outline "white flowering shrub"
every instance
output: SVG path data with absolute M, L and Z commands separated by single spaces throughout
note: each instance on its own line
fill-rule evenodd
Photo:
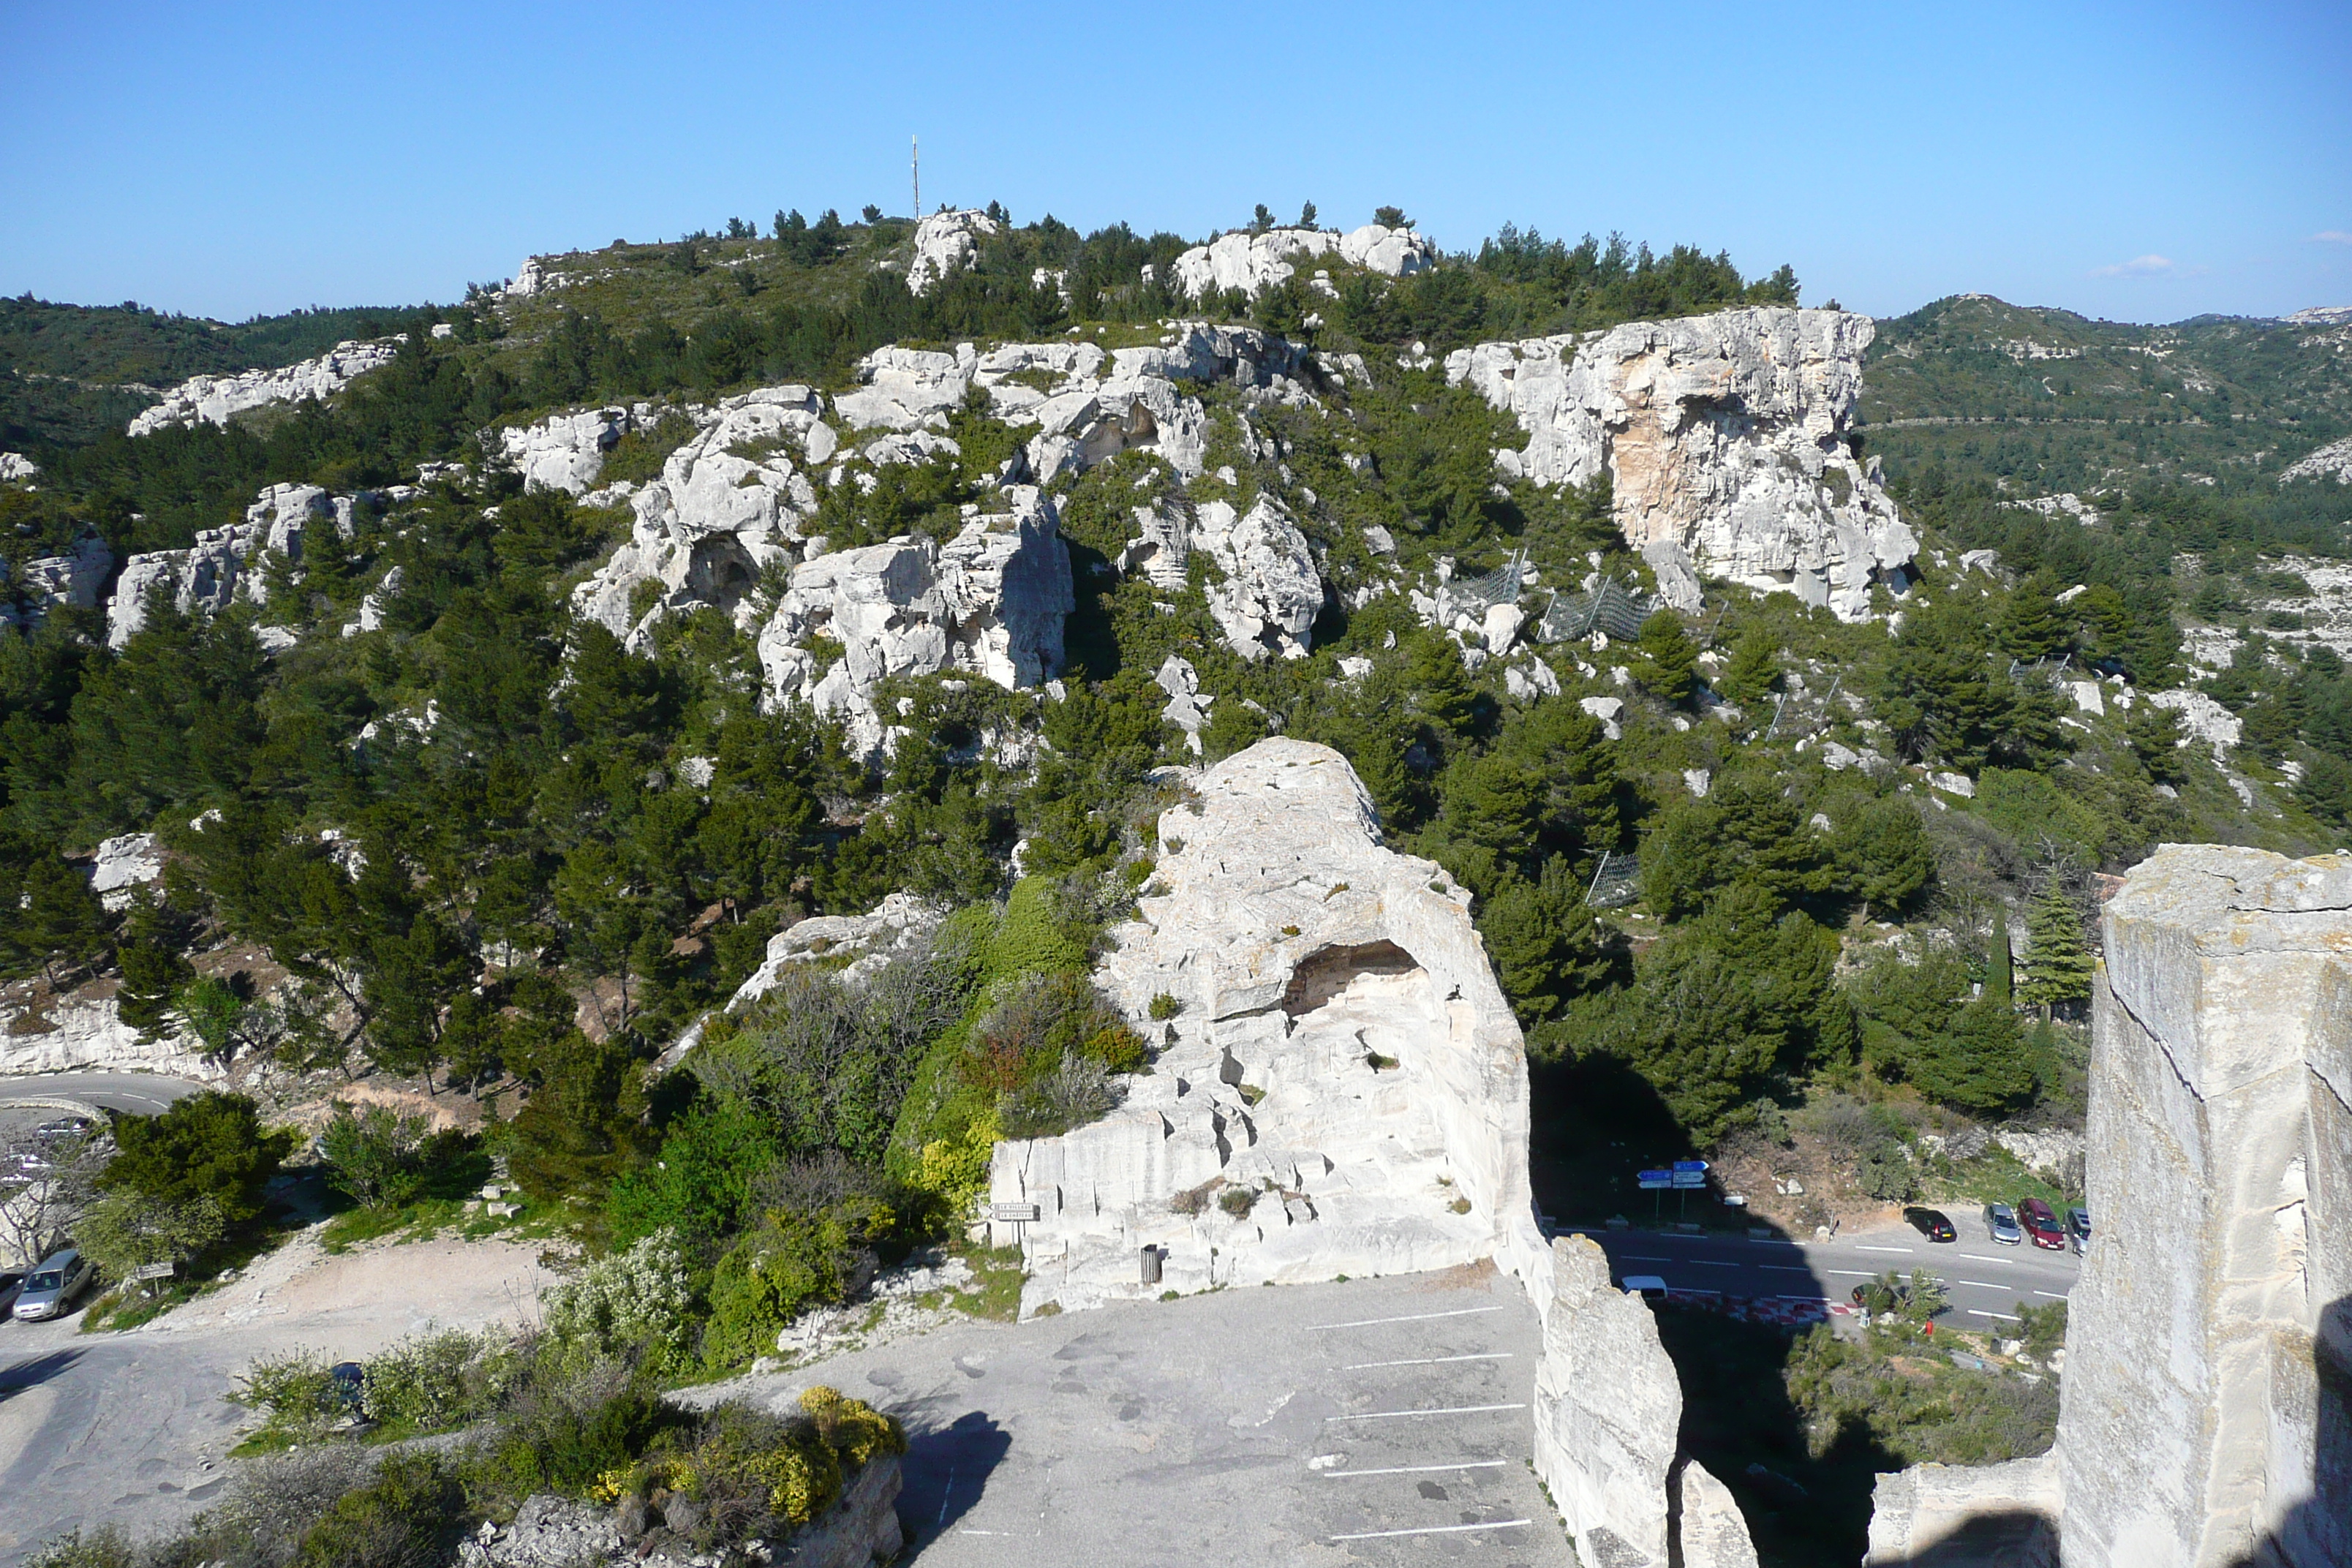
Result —
M 572 1365 L 639 1354 L 658 1372 L 678 1371 L 688 1363 L 693 1326 L 687 1264 L 673 1230 L 665 1227 L 622 1252 L 587 1264 L 576 1275 L 541 1292 L 541 1302 L 546 1335 L 555 1357 Z
M 495 1415 L 523 1370 L 523 1357 L 509 1335 L 491 1328 L 477 1335 L 458 1329 L 413 1335 L 397 1342 L 363 1363 L 363 1401 L 367 1415 L 377 1421 L 431 1432 L 461 1426 Z

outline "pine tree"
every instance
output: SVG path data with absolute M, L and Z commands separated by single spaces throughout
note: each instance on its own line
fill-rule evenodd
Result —
M 2022 994 L 2026 1001 L 2047 1009 L 2054 1005 L 2083 1002 L 2089 997 L 2095 964 L 2075 905 L 2059 879 L 2053 877 L 2037 900 L 2029 917 L 2029 950 Z
M 1759 701 L 1770 693 L 1780 680 L 1777 641 L 1760 629 L 1749 632 L 1739 640 L 1720 680 L 1720 689 L 1734 701 L 1744 703 Z
M 125 925 L 124 939 L 116 954 L 122 979 L 116 997 L 122 1021 L 150 1037 L 163 1028 L 175 994 L 194 978 L 194 971 L 179 952 L 165 910 L 143 892 L 137 897 Z
M 1997 908 L 1995 911 L 1985 986 L 1985 995 L 2003 1005 L 2013 1005 L 2013 984 L 2012 963 L 2005 909 Z
M 1308 229 L 1317 227 L 1318 211 L 1315 204 L 1310 200 L 1304 204 L 1298 223 L 1299 227 Z
M 1684 629 L 1679 616 L 1670 610 L 1659 610 L 1643 622 L 1638 641 L 1643 657 L 1635 677 L 1667 702 L 1679 704 L 1689 699 L 1695 679 L 1697 650 Z
M 2037 576 L 2020 583 L 2008 596 L 1997 619 L 1996 635 L 2000 647 L 2014 658 L 2029 662 L 2062 654 L 2072 646 L 2072 636 L 2064 613 L 2046 580 Z

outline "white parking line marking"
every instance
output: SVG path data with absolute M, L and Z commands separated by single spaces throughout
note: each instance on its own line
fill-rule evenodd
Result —
M 1876 1274 L 1866 1271 L 1833 1270 L 1825 1271 L 1833 1276 L 1874 1279 L 1878 1277 Z
M 1441 1357 L 1388 1361 L 1367 1363 L 1351 1363 L 1342 1366 L 1338 1370 L 1357 1370 L 1512 1359 L 1512 1352 L 1481 1352 Z
M 1856 1250 L 1885 1253 L 1900 1253 L 1908 1254 L 1916 1252 L 1916 1248 L 1906 1247 L 1885 1247 L 1864 1245 L 1858 1245 Z
M 1503 1467 L 1506 1461 L 1466 1461 L 1452 1464 L 1440 1464 L 1339 1471 L 1321 1472 L 1330 1478 L 1382 1476 L 1399 1474 L 1435 1472 Z
M 2018 1320 L 2015 1315 L 1973 1309 L 1969 1309 L 1969 1314 L 2014 1321 Z
M 1528 1519 L 1439 1527 L 1429 1527 L 1338 1535 L 1328 1538 L 1332 1542 L 1462 1532 L 1524 1527 L 1531 1522 Z
M 1308 1326 L 1305 1331 L 1315 1331 L 1404 1322 L 1423 1321 L 1469 1315 L 1479 1315 L 1501 1311 L 1500 1306 L 1478 1309 L 1470 1309 Z
M 1991 1289 L 2005 1289 L 2010 1288 L 1991 1282 L 1979 1281 L 1963 1279 L 1956 1282 L 1961 1285 Z
M 2019 1260 L 2015 1258 L 2001 1256 L 1962 1254 L 1961 1257 L 1969 1260 L 2001 1264 L 2009 1264 Z
M 2063 1300 L 2069 1299 L 2064 1293 L 2052 1292 L 2036 1289 L 2032 1293 L 2048 1299 Z
M 1524 1402 L 1475 1406 L 1432 1408 L 1337 1415 L 1326 1418 L 1328 1423 L 1391 1418 L 1414 1417 L 1522 1410 L 1528 1407 Z

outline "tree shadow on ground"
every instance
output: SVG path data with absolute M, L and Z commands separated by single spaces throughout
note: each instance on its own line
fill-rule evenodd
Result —
M 983 1412 L 971 1411 L 944 1426 L 909 1434 L 908 1450 L 903 1462 L 904 1486 L 897 1505 L 907 1546 L 902 1562 L 910 1561 L 949 1531 L 981 1500 L 988 1476 L 1004 1458 L 1012 1444 L 1010 1434 Z
M 1876 1475 L 1903 1466 L 1864 1426 L 1849 1423 L 1818 1456 L 1811 1449 L 1806 1419 L 1789 1394 L 1785 1374 L 1801 1328 L 1742 1321 L 1716 1310 L 1669 1304 L 1656 1310 L 1662 1342 L 1675 1365 L 1684 1402 L 1680 1446 L 1726 1485 L 1740 1506 L 1764 1568 L 1814 1568 L 1826 1563 L 1859 1563 L 1865 1552 Z M 1532 1068 L 1532 1184 L 1541 1211 L 1602 1234 L 1610 1216 L 1622 1215 L 1638 1229 L 1675 1226 L 1678 1215 L 1674 1194 L 1659 1204 L 1635 1184 L 1634 1173 L 1698 1153 L 1651 1084 L 1621 1062 L 1593 1058 Z M 1718 1227 L 1734 1218 L 1740 1240 L 1790 1241 L 1778 1227 L 1753 1222 L 1703 1195 L 1690 1213 L 1706 1212 Z M 1775 1288 L 1779 1293 L 1835 1299 L 1817 1275 Z
M 37 1386 L 63 1374 L 80 1360 L 84 1352 L 78 1349 L 58 1349 L 24 1359 L 0 1370 L 0 1402 L 4 1402 L 28 1389 Z

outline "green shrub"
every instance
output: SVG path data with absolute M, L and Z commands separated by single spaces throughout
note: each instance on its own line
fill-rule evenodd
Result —
M 229 1398 L 233 1403 L 266 1413 L 266 1426 L 285 1430 L 300 1430 L 315 1426 L 339 1410 L 339 1400 L 328 1362 L 321 1352 L 303 1347 L 257 1358 L 234 1380 Z
M 387 1456 L 370 1482 L 339 1499 L 303 1539 L 299 1560 L 303 1568 L 438 1568 L 454 1548 L 467 1523 L 466 1499 L 457 1479 L 438 1456 L 409 1452 Z
M 264 1189 L 295 1143 L 293 1132 L 264 1131 L 255 1101 L 244 1095 L 210 1090 L 179 1100 L 159 1116 L 123 1118 L 115 1128 L 119 1152 L 99 1181 L 107 1191 L 136 1193 L 173 1205 L 188 1205 L 209 1199 L 218 1204 L 222 1221 L 231 1228 L 249 1222 L 262 1212 Z
M 803 1165 L 789 1173 L 761 1220 L 721 1258 L 709 1286 L 712 1313 L 705 1339 L 705 1362 L 714 1367 L 730 1366 L 772 1352 L 778 1333 L 799 1313 L 814 1306 L 840 1301 L 873 1273 L 878 1247 L 894 1241 L 902 1221 L 902 1198 L 881 1190 L 845 1164 Z
M 320 1138 L 321 1150 L 330 1165 L 329 1181 L 364 1208 L 402 1207 L 422 1194 L 427 1181 L 425 1153 L 431 1135 L 431 1121 L 423 1115 L 400 1115 L 385 1106 L 371 1105 L 357 1109 L 339 1100 Z
M 1181 1012 L 1181 1004 L 1173 994 L 1164 992 L 1157 994 L 1151 998 L 1149 1008 L 1149 1016 L 1154 1022 L 1166 1022 L 1177 1016 Z
M 363 1363 L 363 1405 L 371 1419 L 425 1431 L 443 1430 L 495 1415 L 524 1369 L 524 1358 L 509 1338 L 493 1330 L 476 1335 L 460 1329 L 405 1337 Z
M 140 1555 L 128 1538 L 118 1527 L 105 1526 L 85 1532 L 78 1527 L 42 1544 L 27 1561 L 28 1568 L 139 1568 Z

